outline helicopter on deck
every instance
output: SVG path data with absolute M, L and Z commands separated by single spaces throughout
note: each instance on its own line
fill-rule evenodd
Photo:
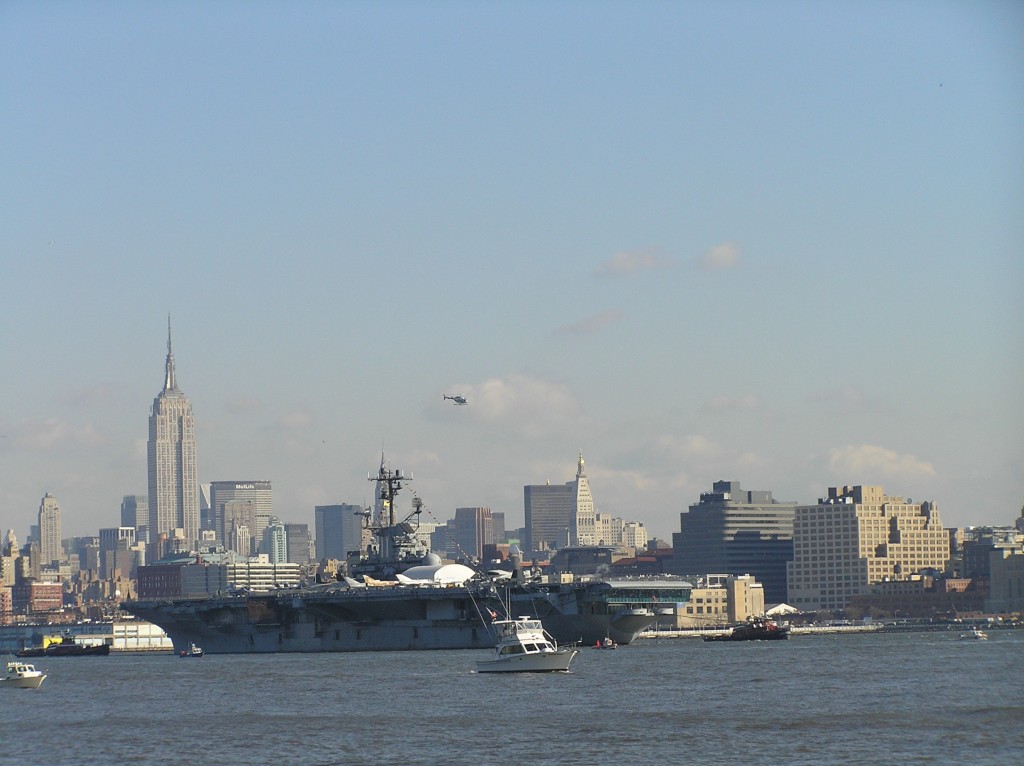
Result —
M 464 396 L 460 395 L 455 395 L 451 396 L 447 395 L 443 395 L 443 400 L 450 400 L 456 405 L 468 405 L 468 400 Z

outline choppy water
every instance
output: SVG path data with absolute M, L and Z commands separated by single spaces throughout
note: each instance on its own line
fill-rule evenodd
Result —
M 3 690 L 0 699 L 0 764 L 300 764 L 315 766 L 362 764 L 516 764 L 541 766 L 551 764 L 1020 764 L 1024 763 L 1024 631 L 992 631 L 990 641 L 959 641 L 956 634 L 917 633 L 893 635 L 798 636 L 785 643 L 709 644 L 690 639 L 643 641 L 612 651 L 582 650 L 569 674 L 537 675 L 475 674 L 473 668 L 482 651 L 293 655 L 223 655 L 184 660 L 171 655 L 113 655 L 103 658 L 49 658 L 36 663 L 51 674 L 40 690 Z

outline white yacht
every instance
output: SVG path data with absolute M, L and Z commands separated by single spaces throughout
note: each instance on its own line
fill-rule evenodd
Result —
M 12 688 L 38 688 L 47 676 L 33 665 L 19 660 L 7 662 L 7 674 L 0 681 L 0 685 Z
M 555 641 L 543 629 L 541 620 L 523 616 L 515 619 L 497 620 L 492 623 L 498 632 L 499 640 L 490 659 L 477 661 L 477 672 L 544 672 L 567 671 L 573 658 L 578 654 L 578 650 L 574 647 L 560 649 Z

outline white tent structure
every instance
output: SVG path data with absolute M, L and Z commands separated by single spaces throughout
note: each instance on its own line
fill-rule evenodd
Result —
M 460 585 L 476 576 L 476 571 L 462 564 L 438 564 L 417 566 L 406 570 L 397 577 L 399 581 L 407 584 L 411 583 L 452 584 Z

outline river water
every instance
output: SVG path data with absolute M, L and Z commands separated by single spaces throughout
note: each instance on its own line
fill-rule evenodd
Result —
M 923 633 L 796 636 L 785 642 L 716 644 L 690 639 L 645 639 L 609 652 L 583 648 L 568 674 L 476 674 L 475 661 L 489 655 L 481 650 L 301 655 L 214 655 L 186 660 L 170 654 L 38 659 L 36 665 L 51 674 L 39 690 L 0 689 L 0 764 L 302 764 L 306 766 L 483 764 L 521 765 L 578 764 L 1024 764 L 1024 631 L 991 631 L 989 641 L 963 641 L 954 633 Z

